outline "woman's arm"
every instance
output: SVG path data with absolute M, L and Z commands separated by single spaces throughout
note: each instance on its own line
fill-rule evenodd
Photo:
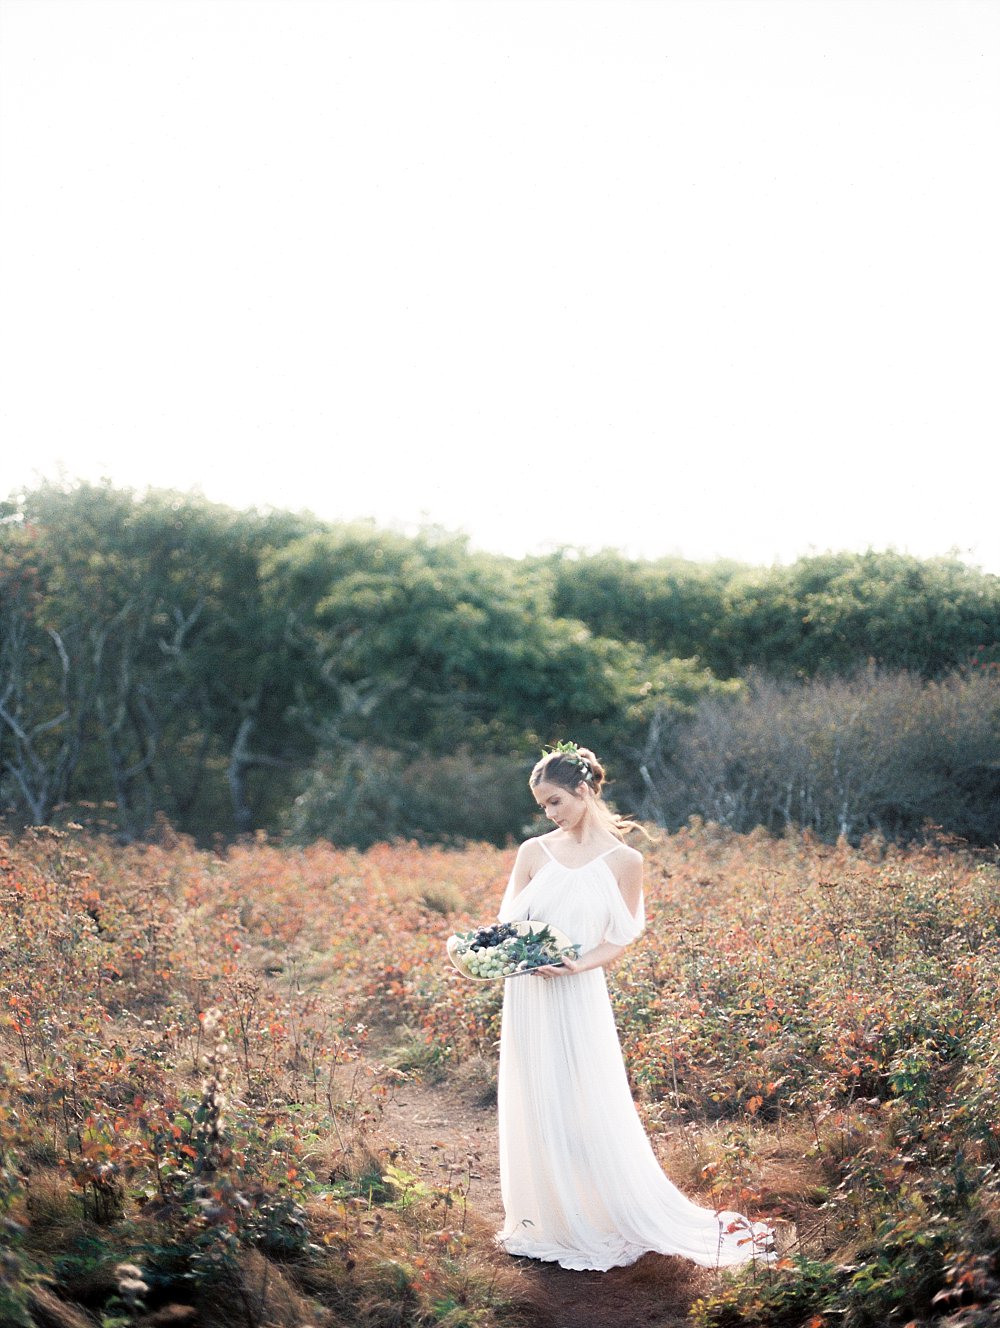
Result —
M 642 898 L 644 861 L 641 854 L 635 850 L 629 850 L 628 856 L 616 878 L 623 898 L 628 909 L 633 918 L 637 916 Z

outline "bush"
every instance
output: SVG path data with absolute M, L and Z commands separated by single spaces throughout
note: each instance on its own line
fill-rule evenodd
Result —
M 499 843 L 520 835 L 533 807 L 527 784 L 525 761 L 516 757 L 458 755 L 420 758 L 361 743 L 328 754 L 311 771 L 305 789 L 295 801 L 289 820 L 290 835 L 300 844 L 319 839 L 363 848 L 391 840 L 455 843 L 477 840 Z
M 870 667 L 851 677 L 788 682 L 751 674 L 739 696 L 703 699 L 690 723 L 659 734 L 645 757 L 650 789 L 644 813 L 675 827 L 695 814 L 735 830 L 809 828 L 828 841 L 843 836 L 855 843 L 872 831 L 900 840 L 918 835 L 929 822 L 972 843 L 991 844 L 1000 839 L 1000 681 L 993 672 L 955 672 L 939 681 L 926 681 L 911 673 Z

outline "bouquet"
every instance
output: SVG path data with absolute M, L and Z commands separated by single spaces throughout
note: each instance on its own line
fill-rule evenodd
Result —
M 451 936 L 447 943 L 447 953 L 453 964 L 464 976 L 479 980 L 489 980 L 519 976 L 546 965 L 561 965 L 564 959 L 578 958 L 580 948 L 559 930 L 541 921 L 531 920 L 511 923 L 500 923 Z

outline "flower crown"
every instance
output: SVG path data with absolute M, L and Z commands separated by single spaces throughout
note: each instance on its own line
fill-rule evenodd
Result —
M 543 748 L 543 756 L 557 756 L 578 769 L 583 780 L 589 784 L 594 784 L 594 772 L 589 760 L 574 741 L 563 741 Z

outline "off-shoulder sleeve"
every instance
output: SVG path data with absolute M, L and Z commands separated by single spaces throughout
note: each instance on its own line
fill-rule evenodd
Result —
M 610 883 L 608 890 L 610 909 L 610 919 L 603 938 L 604 941 L 616 945 L 627 945 L 641 934 L 645 925 L 644 899 L 641 893 L 636 915 L 631 913 L 617 883 Z
M 506 922 L 519 921 L 525 919 L 527 906 L 526 897 L 530 889 L 531 881 L 527 882 L 521 892 L 516 892 L 513 873 L 503 896 L 497 916 L 500 922 Z

